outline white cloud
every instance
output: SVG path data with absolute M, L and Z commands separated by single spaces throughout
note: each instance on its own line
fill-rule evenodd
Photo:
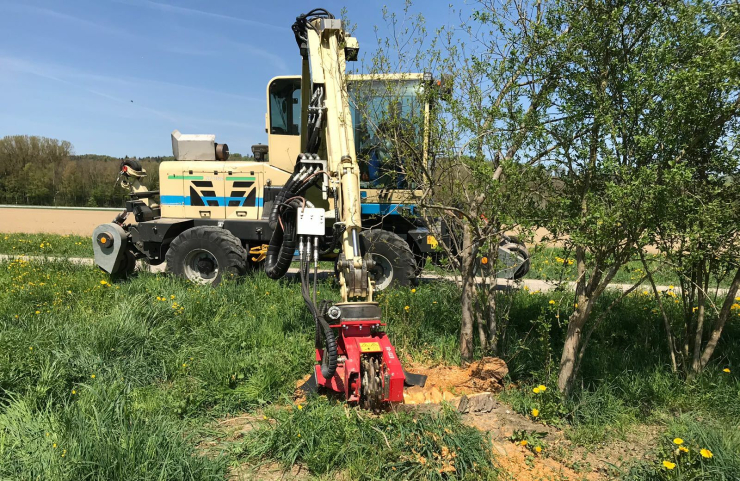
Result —
M 261 21 L 248 19 L 206 11 L 184 7 L 148 0 L 118 0 L 119 2 L 155 9 L 166 12 L 188 15 L 197 15 L 227 21 L 244 24 L 257 27 L 262 27 L 284 31 L 285 27 L 271 24 Z

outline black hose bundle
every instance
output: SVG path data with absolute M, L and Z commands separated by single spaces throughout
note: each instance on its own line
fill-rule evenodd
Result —
M 308 278 L 309 262 L 303 261 L 300 268 L 301 282 L 301 290 L 305 301 L 315 320 L 315 348 L 324 350 L 321 366 L 321 371 L 322 375 L 325 379 L 329 379 L 335 374 L 338 363 L 338 349 L 335 335 L 325 317 L 328 306 L 328 301 L 322 301 L 320 308 L 318 310 L 311 297 Z M 325 340 L 322 346 L 322 338 Z
M 268 222 L 273 231 L 268 247 L 265 260 L 265 271 L 267 276 L 273 279 L 281 279 L 287 272 L 297 247 L 296 222 L 295 210 L 300 203 L 294 198 L 302 196 L 305 191 L 319 180 L 320 176 L 307 177 L 306 172 L 301 171 L 301 163 L 297 162 L 296 169 L 276 197 L 269 215 Z
M 321 179 L 318 166 L 306 167 L 298 159 L 294 172 L 275 198 L 269 217 L 269 222 L 273 230 L 265 260 L 265 273 L 272 279 L 282 278 L 289 268 L 298 244 L 296 211 L 304 206 L 301 196 L 310 187 Z M 316 349 L 324 349 L 321 367 L 321 372 L 325 379 L 329 379 L 335 374 L 338 362 L 338 349 L 335 335 L 325 318 L 326 304 L 322 303 L 321 309 L 316 309 L 315 296 L 312 301 L 308 278 L 309 270 L 309 262 L 302 258 L 300 267 L 301 291 L 305 302 L 315 321 Z M 315 280 L 318 273 L 314 272 L 314 294 L 316 290 Z M 311 248 L 309 243 L 307 251 Z

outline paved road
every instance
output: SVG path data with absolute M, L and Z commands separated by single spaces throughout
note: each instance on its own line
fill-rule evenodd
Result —
M 559 285 L 555 282 L 533 279 L 525 279 L 520 283 L 502 279 L 497 279 L 497 285 L 503 288 L 526 288 L 533 292 L 547 292 L 554 289 Z M 8 260 L 16 258 L 21 258 L 33 261 L 56 261 L 65 260 L 74 264 L 85 265 L 93 265 L 93 258 L 67 257 L 22 256 L 0 254 L 0 261 Z M 443 280 L 460 282 L 459 276 L 428 273 L 423 273 L 420 277 L 421 283 Z M 158 273 L 164 272 L 165 268 L 165 263 L 158 266 L 149 266 L 143 267 L 151 272 Z M 609 288 L 617 290 L 625 291 L 631 288 L 632 284 L 611 284 Z M 325 269 L 318 269 L 323 278 L 333 275 L 333 270 Z M 291 268 L 288 272 L 289 276 L 298 274 L 298 268 Z M 658 286 L 659 291 L 665 291 L 669 290 L 669 286 Z M 567 282 L 568 288 L 574 288 L 574 282 Z M 719 293 L 726 292 L 726 289 L 720 289 Z M 673 290 L 678 293 L 679 289 L 677 287 Z M 140 263 L 140 268 L 145 264 Z

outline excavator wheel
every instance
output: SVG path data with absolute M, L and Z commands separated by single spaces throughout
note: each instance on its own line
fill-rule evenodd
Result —
M 216 286 L 225 278 L 245 275 L 247 269 L 248 253 L 242 246 L 240 241 L 230 232 L 216 226 L 199 226 L 184 231 L 173 240 L 166 255 L 166 272 L 187 279 L 195 283 Z
M 375 291 L 381 291 L 393 284 L 401 286 L 415 285 L 417 281 L 415 271 L 417 266 L 414 255 L 407 243 L 393 232 L 378 229 L 365 231 L 360 234 L 360 242 L 363 255 L 369 253 L 377 265 L 370 270 L 375 282 Z

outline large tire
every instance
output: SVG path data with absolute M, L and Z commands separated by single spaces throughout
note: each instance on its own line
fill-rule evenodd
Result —
M 416 265 L 414 255 L 407 243 L 397 235 L 392 232 L 383 230 L 370 230 L 360 233 L 360 244 L 363 255 L 369 253 L 376 263 L 376 267 L 371 270 L 376 284 L 375 291 L 381 291 L 394 284 L 401 286 L 415 285 L 417 281 L 415 273 Z
M 167 272 L 199 284 L 217 286 L 225 278 L 245 275 L 247 269 L 247 251 L 243 248 L 239 239 L 228 231 L 218 227 L 210 226 L 199 226 L 184 231 L 173 240 L 166 254 Z

